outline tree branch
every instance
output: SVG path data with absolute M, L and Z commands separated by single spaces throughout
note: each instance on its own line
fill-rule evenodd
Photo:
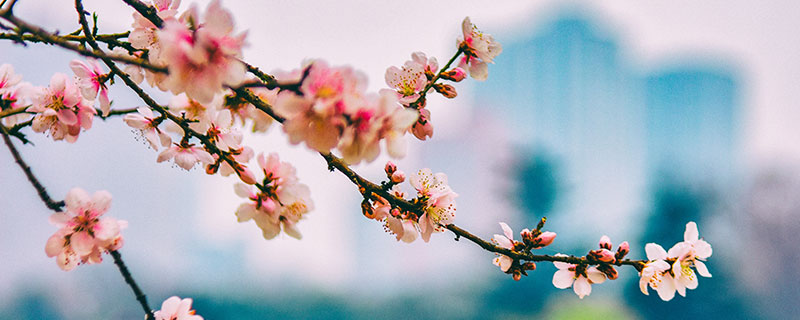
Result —
M 0 126 L 0 132 L 6 145 L 11 153 L 16 162 L 23 171 L 29 181 L 36 190 L 40 198 L 48 208 L 59 213 L 66 204 L 62 201 L 55 201 L 51 198 L 46 189 L 35 176 L 29 166 L 25 162 L 12 142 L 9 137 L 4 126 Z

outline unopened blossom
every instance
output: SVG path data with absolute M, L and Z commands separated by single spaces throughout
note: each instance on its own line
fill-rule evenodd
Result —
M 447 177 L 444 173 L 433 174 L 430 169 L 426 168 L 421 170 L 409 178 L 409 182 L 417 191 L 418 198 L 424 201 L 423 215 L 419 218 L 420 233 L 424 241 L 428 242 L 433 232 L 443 232 L 445 229 L 444 225 L 451 224 L 455 218 L 456 204 L 455 199 L 458 195 L 453 191 L 448 184 Z
M 75 142 L 82 128 L 87 129 L 91 128 L 93 118 L 96 112 L 82 97 L 76 84 L 64 74 L 58 72 L 52 76 L 49 87 L 38 89 L 32 100 L 33 104 L 28 110 L 37 113 L 33 118 L 32 129 L 36 132 L 48 132 L 54 140 L 65 140 L 70 143 Z
M 419 110 L 419 116 L 416 122 L 412 126 L 409 130 L 412 134 L 420 140 L 425 140 L 433 135 L 433 126 L 430 120 L 430 111 L 424 108 Z
M 154 314 L 155 320 L 204 320 L 201 316 L 195 314 L 195 310 L 190 309 L 193 302 L 191 298 L 186 298 L 182 299 L 176 296 L 172 296 L 163 302 L 160 310 L 155 311 Z
M 492 237 L 492 241 L 499 246 L 508 249 L 513 250 L 515 241 L 513 239 L 513 232 L 511 228 L 504 222 L 500 222 L 500 225 L 503 231 L 504 235 L 500 235 L 496 234 Z M 498 253 L 498 257 L 493 259 L 493 264 L 500 267 L 501 271 L 506 272 L 509 270 L 513 262 L 512 258 Z
M 262 231 L 263 237 L 268 240 L 276 237 L 281 231 L 299 240 L 302 236 L 295 226 L 305 215 L 315 208 L 310 198 L 310 190 L 305 184 L 301 184 L 296 176 L 295 168 L 287 162 L 281 162 L 277 154 L 273 153 L 268 156 L 260 153 L 257 158 L 259 166 L 265 176 L 262 184 L 256 184 L 257 190 L 253 190 L 251 186 L 239 183 L 235 185 L 236 194 L 249 200 L 248 202 L 241 204 L 236 213 L 239 222 L 245 222 L 253 219 Z
M 48 239 L 45 247 L 45 251 L 48 257 L 56 257 L 56 262 L 61 269 L 68 271 L 81 263 L 92 264 L 102 262 L 101 254 L 107 251 L 118 250 L 123 244 L 123 238 L 119 230 L 126 228 L 128 222 L 103 216 L 109 208 L 111 203 L 111 194 L 105 191 L 98 191 L 91 196 L 81 188 L 72 188 L 64 199 L 65 205 L 64 211 L 51 215 L 50 222 L 60 228 L 55 234 Z
M 425 70 L 427 61 L 421 63 L 416 60 L 409 60 L 401 67 L 392 66 L 388 68 L 385 73 L 385 81 L 388 86 L 396 91 L 400 104 L 408 105 L 416 101 L 420 96 L 421 91 L 426 87 L 428 80 L 425 74 Z M 421 56 L 424 60 L 424 53 L 415 53 L 416 56 Z
M 105 82 L 108 75 L 103 72 L 102 68 L 97 60 L 90 59 L 85 62 L 75 59 L 70 62 L 70 66 L 77 78 L 77 84 L 80 89 L 81 93 L 85 99 L 92 100 L 99 99 L 100 107 L 103 116 L 107 116 L 110 110 L 110 101 L 108 97 L 108 89 Z
M 137 107 L 138 114 L 128 114 L 123 117 L 123 121 L 129 126 L 140 131 L 141 134 L 155 151 L 160 149 L 159 145 L 162 147 L 168 147 L 171 143 L 171 137 L 158 127 L 160 122 L 156 121 L 157 117 L 153 113 L 151 109 L 146 107 Z
M 166 64 L 169 70 L 169 74 L 162 84 L 175 94 L 186 92 L 188 97 L 203 103 L 210 103 L 216 94 L 222 92 L 225 86 L 235 86 L 241 83 L 245 78 L 246 69 L 241 60 L 246 33 L 233 35 L 234 23 L 231 13 L 221 7 L 220 1 L 214 0 L 207 7 L 202 20 L 199 19 L 194 6 L 190 8 L 184 16 L 184 21 L 166 20 L 163 27 L 157 35 L 161 50 L 161 58 Z M 193 23 L 193 30 L 186 22 Z
M 467 16 L 462 23 L 462 28 L 463 38 L 459 38 L 457 43 L 460 49 L 464 51 L 464 55 L 459 64 L 461 68 L 468 71 L 471 77 L 477 80 L 486 80 L 488 76 L 488 68 L 487 63 L 493 63 L 493 59 L 502 52 L 502 47 L 491 35 L 485 34 L 479 30 L 473 25 Z
M 584 265 L 578 265 L 556 261 L 552 263 L 559 270 L 554 273 L 552 282 L 556 288 L 565 289 L 572 286 L 575 293 L 582 299 L 591 293 L 591 285 L 601 283 L 605 281 L 606 277 L 604 273 L 600 271 L 595 267 L 587 267 Z M 560 254 L 556 254 L 557 257 L 566 257 L 566 255 Z
M 640 281 L 639 283 L 640 289 L 645 295 L 649 295 L 648 286 L 656 291 L 661 299 L 665 301 L 669 301 L 674 297 L 676 290 L 676 285 L 675 280 L 670 271 L 671 267 L 667 261 L 667 253 L 660 245 L 653 243 L 648 243 L 645 247 L 646 254 L 649 261 L 645 263 L 644 267 L 640 273 Z
M 163 161 L 173 160 L 176 165 L 186 170 L 190 170 L 198 163 L 202 163 L 207 165 L 215 163 L 213 156 L 201 147 L 198 147 L 191 144 L 174 144 L 160 153 L 157 158 L 157 162 L 165 162 Z
M 687 289 L 695 289 L 698 285 L 698 279 L 692 267 L 696 268 L 699 275 L 706 277 L 712 277 L 703 261 L 712 255 L 712 249 L 709 243 L 699 238 L 699 234 L 697 226 L 695 222 L 689 222 L 686 226 L 684 237 L 684 241 L 676 244 L 667 253 L 667 257 L 676 259 L 672 266 L 672 273 L 675 277 L 676 291 L 684 297 Z

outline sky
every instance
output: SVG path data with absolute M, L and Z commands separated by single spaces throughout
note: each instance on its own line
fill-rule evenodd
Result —
M 289 146 L 279 129 L 273 128 L 267 136 L 249 136 L 245 138 L 256 150 L 275 151 L 297 165 L 301 180 L 310 185 L 317 209 L 300 226 L 305 236 L 301 242 L 287 237 L 265 242 L 253 224 L 237 224 L 232 214 L 239 202 L 232 190 L 232 180 L 206 176 L 199 170 L 187 172 L 154 161 L 156 157 L 118 119 L 103 123 L 99 121 L 73 146 L 34 136 L 35 148 L 21 147 L 24 156 L 57 198 L 77 184 L 90 191 L 108 189 L 115 197 L 113 216 L 131 221 L 124 250 L 134 270 L 141 270 L 144 286 L 157 289 L 154 295 L 168 297 L 170 290 L 205 289 L 223 286 L 298 288 L 307 287 L 333 291 L 354 290 L 365 296 L 447 285 L 451 280 L 497 271 L 488 263 L 492 256 L 465 242 L 453 242 L 449 234 L 437 236 L 430 244 L 401 244 L 384 234 L 380 225 L 360 217 L 356 189 L 339 175 L 328 173 L 321 159 L 303 147 Z M 227 1 L 222 2 L 235 16 L 238 30 L 247 30 L 249 45 L 244 53 L 246 60 L 266 70 L 297 68 L 305 58 L 322 58 L 334 65 L 348 64 L 368 74 L 371 91 L 384 87 L 383 74 L 388 65 L 401 65 L 416 50 L 445 61 L 453 54 L 462 19 L 467 16 L 484 31 L 503 41 L 545 23 L 550 15 L 565 8 L 583 10 L 612 28 L 621 40 L 626 61 L 642 70 L 659 70 L 686 56 L 701 61 L 729 63 L 742 70 L 744 109 L 742 148 L 748 167 L 800 161 L 799 91 L 795 87 L 800 75 L 800 38 L 795 36 L 800 10 L 794 1 L 772 1 L 769 6 L 751 1 L 435 1 L 378 2 L 374 1 Z M 434 140 L 457 143 L 467 137 L 476 154 L 498 155 L 460 163 L 430 157 L 423 142 L 410 142 L 410 155 L 397 163 L 408 172 L 426 166 L 449 173 L 453 188 L 461 194 L 459 223 L 487 238 L 498 231 L 497 221 L 516 219 L 502 195 L 485 190 L 504 190 L 508 183 L 486 169 L 505 164 L 512 134 L 471 102 L 471 88 L 481 83 L 470 81 L 457 85 L 459 96 L 456 100 L 432 99 L 429 103 L 436 126 Z M 46 223 L 47 213 L 7 153 L 0 152 L 0 216 L 0 253 L 8 257 L 0 266 L 0 298 L 13 296 L 13 288 L 29 281 L 55 287 L 62 294 L 82 287 L 80 296 L 102 296 L 86 283 L 98 272 L 108 281 L 116 281 L 113 268 L 92 266 L 67 278 L 43 252 L 44 241 L 55 229 Z M 25 80 L 44 85 L 54 71 L 69 73 L 68 62 L 75 56 L 53 49 L 25 50 L 4 41 L 0 45 L 0 63 L 12 63 Z M 30 21 L 65 33 L 75 29 L 75 16 L 68 2 L 20 0 L 16 13 Z M 125 30 L 131 22 L 130 11 L 121 1 L 85 1 L 86 10 L 99 11 L 101 29 L 110 32 Z M 385 157 L 370 164 L 355 169 L 374 180 L 380 179 Z M 123 106 L 139 106 L 133 97 L 117 86 L 111 96 Z M 423 276 L 412 279 L 393 276 L 399 271 L 422 272 Z M 440 273 L 455 262 L 471 266 Z M 226 260 L 242 265 L 233 269 Z M 183 0 L 182 9 L 192 2 Z

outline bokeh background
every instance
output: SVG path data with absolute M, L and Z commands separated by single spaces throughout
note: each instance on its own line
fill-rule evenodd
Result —
M 639 293 L 636 271 L 622 268 L 619 280 L 594 286 L 592 295 L 580 301 L 570 290 L 557 290 L 550 284 L 555 267 L 542 262 L 531 275 L 516 283 L 491 264 L 492 255 L 449 234 L 435 235 L 429 243 L 398 244 L 378 223 L 361 217 L 357 190 L 341 175 L 327 172 L 323 159 L 301 146 L 289 146 L 278 126 L 265 135 L 247 135 L 245 142 L 259 151 L 276 153 L 297 166 L 301 180 L 310 186 L 317 209 L 298 226 L 305 237 L 300 241 L 284 236 L 265 242 L 254 223 L 238 224 L 233 213 L 240 202 L 231 189 L 234 180 L 155 163 L 156 154 L 119 119 L 99 120 L 72 145 L 27 131 L 35 146 L 20 146 L 23 156 L 55 197 L 60 198 L 72 187 L 109 191 L 115 196 L 110 215 L 130 222 L 122 254 L 155 309 L 170 295 L 194 298 L 194 308 L 207 319 L 324 318 L 637 319 L 685 318 L 780 319 L 796 317 L 799 311 L 800 175 L 800 70 L 799 5 L 794 1 L 507 1 L 306 2 L 228 0 L 223 3 L 235 14 L 238 30 L 249 30 L 246 60 L 267 70 L 297 68 L 304 58 L 323 58 L 335 65 L 348 64 L 369 74 L 371 91 L 382 88 L 385 68 L 403 63 L 416 50 L 445 61 L 453 54 L 462 19 L 466 16 L 505 46 L 485 83 L 468 80 L 456 85 L 460 96 L 454 100 L 433 97 L 428 103 L 436 129 L 432 142 L 410 141 L 410 155 L 397 163 L 408 173 L 425 166 L 447 174 L 458 197 L 458 224 L 486 238 L 500 231 L 497 221 L 506 221 L 516 230 L 533 226 L 543 215 L 559 237 L 544 253 L 584 254 L 605 233 L 615 242 L 630 241 L 633 258 L 644 258 L 644 243 L 655 242 L 667 247 L 681 240 L 686 221 L 698 221 L 701 235 L 715 247 L 708 264 L 714 278 L 701 278 L 699 288 L 669 302 Z M 64 273 L 43 252 L 45 241 L 56 229 L 47 223 L 48 212 L 7 152 L 0 155 L 0 319 L 141 319 L 140 308 L 110 260 Z M 46 85 L 53 72 L 69 73 L 68 63 L 76 55 L 42 45 L 20 46 L 0 41 L 0 63 L 10 63 L 33 85 Z M 21 0 L 16 13 L 28 20 L 67 34 L 77 28 L 72 2 Z M 99 12 L 101 33 L 128 30 L 132 11 L 119 1 L 85 1 L 86 9 Z M 126 89 L 116 84 L 110 93 L 118 109 L 143 105 Z M 375 181 L 380 180 L 385 158 L 355 169 Z M 170 96 L 150 90 L 163 103 Z

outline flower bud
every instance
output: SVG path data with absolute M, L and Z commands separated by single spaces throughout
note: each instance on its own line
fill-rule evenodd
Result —
M 602 249 L 604 249 L 611 250 L 612 246 L 612 244 L 609 237 L 607 235 L 603 235 L 600 239 L 599 243 L 599 247 Z
M 608 265 L 600 265 L 596 267 L 598 268 L 597 269 L 605 274 L 609 280 L 616 280 L 618 277 L 618 273 L 616 269 L 612 266 Z
M 372 220 L 375 216 L 375 211 L 373 207 L 371 205 L 368 200 L 364 199 L 361 203 L 362 214 L 366 217 Z
M 525 228 L 520 233 L 520 235 L 522 239 L 525 243 L 532 243 L 534 239 L 533 235 L 529 229 Z
M 257 181 L 254 175 L 250 170 L 245 167 L 240 165 L 236 170 L 237 175 L 240 177 L 241 181 L 249 185 L 254 185 Z
M 401 183 L 405 181 L 406 177 L 404 172 L 400 170 L 396 170 L 393 174 L 392 173 L 390 178 L 392 182 L 397 184 Z
M 460 68 L 461 67 L 457 67 L 441 74 L 441 78 L 448 80 L 454 81 L 455 82 L 459 82 L 463 80 L 467 75 L 467 74 L 464 69 Z
M 536 267 L 535 263 L 531 262 L 527 262 L 523 264 L 522 265 L 522 269 L 526 271 L 532 271 L 536 269 Z
M 614 253 L 609 250 L 605 249 L 601 249 L 599 250 L 593 250 L 589 253 L 597 260 L 603 262 L 610 263 L 614 263 L 615 259 Z
M 384 169 L 388 177 L 392 177 L 391 176 L 397 169 L 397 167 L 393 162 L 389 161 L 386 164 Z
M 451 85 L 447 84 L 443 84 L 437 83 L 433 85 L 433 88 L 438 92 L 447 98 L 451 99 L 456 97 L 457 95 L 456 89 Z
M 617 252 L 615 256 L 616 259 L 619 260 L 623 259 L 630 251 L 629 244 L 627 241 L 625 241 L 619 245 Z
M 535 247 L 538 248 L 544 247 L 550 245 L 554 240 L 556 236 L 556 232 L 544 231 L 546 232 L 542 232 L 539 236 L 534 239 Z

